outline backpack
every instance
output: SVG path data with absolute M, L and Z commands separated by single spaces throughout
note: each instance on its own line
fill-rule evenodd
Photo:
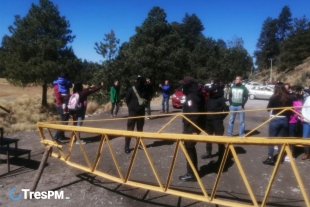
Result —
M 81 109 L 82 107 L 82 103 L 81 105 L 79 94 L 77 93 L 75 93 L 71 95 L 68 103 L 68 110 L 72 111 L 76 111 Z
M 136 95 L 138 100 L 139 106 L 144 107 L 146 107 L 147 103 L 147 100 L 143 98 L 140 97 L 135 87 L 134 86 L 132 87 L 134 92 L 135 92 Z

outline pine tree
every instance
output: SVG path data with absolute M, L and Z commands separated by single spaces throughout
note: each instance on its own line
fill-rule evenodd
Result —
M 118 45 L 120 41 L 120 39 L 117 39 L 113 30 L 111 30 L 111 32 L 107 34 L 103 35 L 106 37 L 102 40 L 104 40 L 104 43 L 100 42 L 100 43 L 95 42 L 95 49 L 97 53 L 101 55 L 105 58 L 106 58 L 106 56 L 108 61 L 112 61 L 117 55 L 118 51 Z
M 20 86 L 26 86 L 30 84 L 39 85 L 43 86 L 42 99 L 42 106 L 47 105 L 47 84 L 52 82 L 61 71 L 74 69 L 75 60 L 76 58 L 71 47 L 67 47 L 67 44 L 73 42 L 75 36 L 71 35 L 70 25 L 64 16 L 60 16 L 58 9 L 50 0 L 40 0 L 38 5 L 32 4 L 28 13 L 23 19 L 17 14 L 13 25 L 8 28 L 12 36 L 5 35 L 2 42 L 1 61 L 5 70 L 5 76 L 10 83 Z
M 277 35 L 278 33 L 278 29 L 277 24 L 278 26 L 278 21 L 277 19 L 273 19 L 269 17 L 264 21 L 258 42 L 256 45 L 257 49 L 254 53 L 254 54 L 256 58 L 256 66 L 257 64 L 259 69 L 266 68 L 268 67 L 269 63 L 268 58 L 272 58 L 276 57 L 279 53 L 279 40 Z

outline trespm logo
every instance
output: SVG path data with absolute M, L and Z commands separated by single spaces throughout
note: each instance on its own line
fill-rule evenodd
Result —
M 24 192 L 22 193 L 20 193 L 16 198 L 13 194 L 15 190 L 16 192 L 16 188 L 12 188 L 10 191 L 9 195 L 11 199 L 15 201 L 19 200 L 23 197 L 25 199 L 70 199 L 70 197 L 65 197 L 63 191 L 47 191 L 37 192 L 39 191 L 34 192 L 30 192 L 30 189 L 22 189 L 20 190 Z

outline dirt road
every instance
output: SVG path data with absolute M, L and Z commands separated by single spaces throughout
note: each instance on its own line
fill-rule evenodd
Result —
M 29 163 L 26 159 L 11 159 L 11 173 L 6 173 L 6 164 L 0 164 L 0 206 L 59 206 L 76 207 L 81 206 L 85 207 L 98 206 L 199 206 L 215 206 L 210 204 L 161 193 L 154 192 L 119 184 L 70 167 L 63 162 L 51 157 L 49 159 L 41 180 L 36 191 L 63 191 L 65 197 L 70 199 L 59 200 L 55 199 L 45 200 L 28 200 L 22 199 L 15 201 L 10 198 L 10 190 L 16 187 L 16 191 L 12 194 L 16 198 L 25 189 L 30 188 L 44 150 L 37 131 L 9 134 L 7 137 L 20 138 L 19 147 L 32 150 L 32 159 Z M 236 145 L 236 150 L 254 193 L 255 197 L 259 202 L 263 198 L 273 167 L 261 164 L 267 155 L 267 146 L 248 146 Z M 268 206 L 305 206 L 302 197 L 301 192 L 293 175 L 291 167 L 287 162 L 280 166 L 280 171 L 277 176 L 268 200 Z M 233 159 L 232 158 L 220 181 L 217 196 L 222 199 L 231 199 L 243 203 L 251 203 L 250 198 Z M 164 142 L 153 140 L 147 140 L 148 151 L 152 156 L 157 169 L 161 176 L 166 177 L 168 172 L 168 167 L 171 162 L 174 146 L 174 142 Z M 205 160 L 199 158 L 205 151 L 205 143 L 200 143 L 196 146 L 199 159 L 198 164 L 201 178 L 206 185 L 207 192 L 212 189 L 217 172 L 214 165 L 217 157 Z M 141 179 L 147 182 L 155 182 L 155 178 L 151 172 L 150 166 L 143 151 L 139 150 L 136 161 L 136 165 L 133 169 L 131 179 Z M 172 187 L 197 191 L 199 185 L 195 182 L 183 183 L 178 180 L 178 175 L 183 175 L 186 171 L 184 154 L 179 154 L 171 183 Z M 246 113 L 246 129 L 249 130 L 266 120 L 269 114 L 265 111 Z M 112 147 L 115 151 L 119 162 L 126 165 L 131 155 L 124 154 L 124 137 L 111 140 Z M 310 161 L 301 161 L 300 156 L 295 160 L 308 193 L 310 192 L 310 177 L 309 173 Z M 126 130 L 126 120 L 117 120 L 109 122 L 102 121 L 85 123 L 85 126 L 91 126 Z M 151 132 L 158 130 L 170 120 L 170 116 L 146 120 L 144 130 Z M 97 169 L 113 174 L 118 172 L 110 162 L 111 158 L 107 152 L 102 159 L 102 163 Z M 94 135 L 85 135 L 80 136 L 89 143 L 84 146 L 87 152 L 95 154 L 94 150 L 98 143 L 98 138 Z M 249 100 L 245 109 L 265 108 L 268 101 L 260 100 Z M 175 120 L 165 132 L 176 133 L 182 133 L 181 120 Z M 73 149 L 71 160 L 84 164 L 85 161 L 80 152 L 78 144 Z M 107 118 L 109 113 L 89 116 L 86 120 L 95 120 Z M 267 136 L 268 126 L 264 126 L 256 132 L 255 136 Z M 152 104 L 153 114 L 159 114 L 160 108 L 160 102 Z M 127 117 L 127 108 L 122 108 L 118 117 Z M 235 135 L 239 129 L 238 120 L 235 124 Z M 172 113 L 180 113 L 181 111 L 170 108 Z M 213 153 L 217 152 L 217 146 L 213 144 Z M 136 143 L 133 139 L 131 147 Z M 227 117 L 225 126 L 227 130 Z

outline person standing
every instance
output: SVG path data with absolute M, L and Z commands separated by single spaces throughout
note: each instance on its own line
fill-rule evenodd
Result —
M 269 128 L 268 137 L 272 138 L 273 137 L 283 137 L 288 134 L 289 122 L 289 118 L 291 114 L 291 112 L 289 111 L 285 111 L 281 113 L 282 109 L 276 109 L 271 111 L 271 117 L 275 117 L 269 122 Z M 267 106 L 268 112 L 270 111 L 269 108 L 293 107 L 293 101 L 283 83 L 280 82 L 275 85 L 274 92 L 274 94 L 270 97 L 269 102 Z M 274 165 L 275 161 L 273 156 L 274 152 L 274 145 L 269 145 L 268 148 L 268 155 L 267 159 L 263 162 L 263 164 L 272 165 Z M 279 147 L 279 151 L 281 150 Z
M 247 88 L 243 85 L 242 84 L 242 78 L 239 76 L 237 76 L 234 82 L 234 85 L 232 85 L 229 94 L 230 112 L 234 112 L 230 114 L 229 124 L 228 131 L 228 136 L 233 136 L 233 131 L 234 123 L 237 113 L 239 117 L 240 126 L 239 129 L 239 135 L 240 137 L 244 136 L 245 125 L 244 120 L 245 118 L 244 107 L 248 99 L 248 92 Z
M 60 119 L 62 122 L 62 124 L 68 124 L 67 122 L 69 119 L 69 114 L 67 113 L 63 113 L 62 100 L 60 92 L 59 94 L 58 84 L 57 84 L 53 87 L 55 99 L 56 110 L 59 115 L 60 115 Z M 58 130 L 57 130 L 53 138 L 59 144 L 63 144 L 60 141 L 60 139 L 64 139 L 65 138 L 64 131 Z
M 301 137 L 302 133 L 302 125 L 299 117 L 298 114 L 292 112 L 289 118 L 288 135 L 290 137 Z M 300 93 L 300 92 L 302 89 L 301 87 L 297 86 L 292 86 L 290 96 L 292 100 L 293 106 L 294 111 L 300 114 L 301 112 L 301 107 L 303 103 L 303 97 Z M 295 160 L 295 155 L 294 150 L 295 152 L 295 147 L 294 145 L 290 145 L 290 147 L 292 154 Z M 285 161 L 289 162 L 290 161 L 288 156 L 285 156 L 284 162 Z
M 79 97 L 79 101 L 81 105 L 81 106 L 78 110 L 74 111 L 71 111 L 71 114 L 73 118 L 74 124 L 76 126 L 82 126 L 83 122 L 83 121 L 85 118 L 86 111 L 87 107 L 87 97 L 93 93 L 99 90 L 104 86 L 103 82 L 97 87 L 92 87 L 91 89 L 87 88 L 85 89 L 83 88 L 83 84 L 80 82 L 78 82 L 74 84 L 73 93 L 78 93 Z M 82 140 L 81 139 L 81 144 L 85 144 L 87 143 Z M 79 144 L 78 140 L 75 140 L 75 144 Z M 79 138 L 80 137 L 80 133 L 78 133 Z
M 204 112 L 205 99 L 197 82 L 195 82 L 194 78 L 188 76 L 184 78 L 183 93 L 185 94 L 186 98 L 183 108 L 183 113 L 191 113 Z M 184 141 L 185 148 L 196 170 L 198 170 L 198 162 L 196 148 L 195 149 L 196 142 Z M 191 115 L 191 114 L 184 115 L 192 122 L 198 126 L 202 129 L 204 128 L 204 115 L 195 114 Z M 196 135 L 200 133 L 198 129 L 185 119 L 183 119 L 184 129 L 184 134 L 194 134 Z M 184 181 L 197 181 L 193 171 L 187 160 L 187 172 L 184 176 L 179 176 L 179 180 Z
M 163 95 L 162 102 L 162 109 L 161 113 L 169 113 L 169 103 L 170 93 L 170 89 L 169 80 L 165 80 L 165 84 L 164 85 L 160 84 L 159 85 L 160 89 L 161 87 L 162 93 L 162 97 Z
M 137 92 L 140 97 L 146 99 L 145 83 L 144 79 L 142 77 L 138 77 L 135 82 L 134 86 L 130 87 L 127 91 L 126 96 L 126 103 L 128 107 L 129 119 L 128 118 L 127 125 L 127 131 L 134 131 L 135 127 L 136 124 L 137 128 L 137 131 L 142 132 L 143 130 L 145 120 L 143 116 L 145 116 L 145 108 L 144 106 L 140 106 L 136 92 Z M 125 137 L 125 148 L 124 150 L 126 154 L 130 153 L 129 145 L 130 146 L 131 137 Z M 141 117 L 139 118 L 130 118 L 131 117 Z M 143 147 L 139 146 L 140 150 L 141 149 Z
M 209 98 L 206 102 L 205 108 L 206 112 L 228 112 L 229 110 L 229 103 L 227 99 L 223 97 L 223 95 L 224 91 L 220 88 L 222 87 L 216 84 L 212 84 L 208 90 L 209 94 Z M 211 135 L 223 136 L 224 132 L 224 126 L 223 121 L 229 113 L 224 113 L 222 114 L 207 114 L 206 117 L 206 122 L 205 129 L 208 135 L 213 136 Z M 212 143 L 208 142 L 206 146 L 206 153 L 201 156 L 202 159 L 211 158 L 212 156 Z M 224 154 L 225 149 L 225 145 L 223 144 L 218 144 L 218 160 L 221 161 Z
M 111 118 L 115 118 L 117 115 L 119 109 L 120 97 L 120 91 L 119 82 L 118 80 L 114 80 L 113 86 L 110 89 L 110 101 L 112 105 L 111 110 Z M 114 108 L 116 108 L 115 111 L 114 113 Z
M 154 90 L 153 83 L 152 85 L 151 81 L 149 76 L 147 79 L 146 77 L 146 84 L 145 89 L 146 87 L 146 92 L 147 96 L 146 97 L 147 103 L 146 108 L 148 117 L 145 119 L 150 119 L 151 117 L 150 118 L 151 112 L 151 106 L 150 108 L 152 97 L 153 99 Z

